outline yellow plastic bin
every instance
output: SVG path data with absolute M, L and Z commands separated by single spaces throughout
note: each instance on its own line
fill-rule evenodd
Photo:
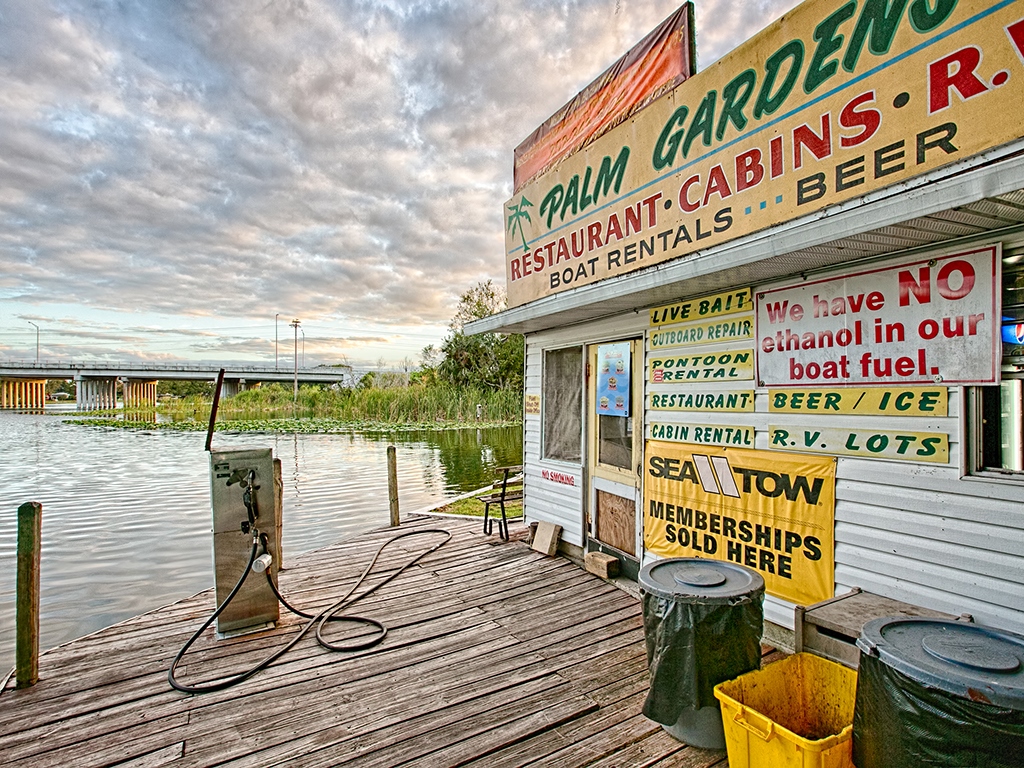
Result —
M 714 693 L 720 702 L 730 768 L 852 768 L 852 736 L 857 674 L 854 670 L 808 653 L 801 653 L 715 686 Z

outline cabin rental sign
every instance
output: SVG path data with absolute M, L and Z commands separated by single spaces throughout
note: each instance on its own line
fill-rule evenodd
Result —
M 907 180 L 1023 137 L 1024 123 L 1012 105 L 1024 104 L 1024 8 L 1018 0 L 807 0 L 739 48 L 520 189 L 504 206 L 507 292 L 509 307 L 690 254 Z

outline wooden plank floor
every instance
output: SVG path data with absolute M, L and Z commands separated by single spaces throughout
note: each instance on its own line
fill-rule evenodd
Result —
M 335 654 L 320 647 L 310 634 L 272 666 L 232 689 L 200 695 L 184 695 L 168 686 L 167 669 L 177 651 L 213 608 L 212 590 L 127 621 L 41 655 L 39 685 L 16 691 L 11 681 L 0 696 L 0 765 L 23 766 L 354 766 L 558 766 L 647 766 L 726 767 L 724 752 L 696 749 L 677 742 L 639 712 L 648 686 L 639 601 L 562 558 L 546 558 L 519 542 L 482 536 L 480 522 L 417 517 L 401 530 L 444 527 L 453 539 L 355 607 L 352 612 L 382 620 L 390 629 L 384 643 L 368 651 Z M 316 612 L 348 591 L 381 543 L 395 534 L 386 528 L 292 559 L 279 577 L 282 591 L 292 604 Z M 305 621 L 285 612 L 276 630 L 218 642 L 209 630 L 179 668 L 179 680 L 191 684 L 246 669 L 296 635 Z M 374 573 L 386 575 L 430 543 L 426 536 L 404 539 L 386 551 Z

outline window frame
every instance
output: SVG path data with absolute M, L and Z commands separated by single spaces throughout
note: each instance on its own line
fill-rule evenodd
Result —
M 586 362 L 583 344 L 572 344 L 558 347 L 551 347 L 542 349 L 540 398 L 541 397 L 540 461 L 552 462 L 575 467 L 582 467 L 584 452 L 584 439 L 582 422 L 584 405 L 585 367 Z M 576 430 L 571 437 L 576 437 L 575 448 L 575 459 L 562 456 L 549 455 L 549 430 L 552 425 L 549 415 L 549 408 L 554 407 L 561 411 L 566 424 L 571 423 L 564 413 L 566 403 L 552 403 L 549 394 L 548 376 L 549 370 L 549 354 L 564 353 L 575 350 L 579 362 L 574 381 L 575 403 L 570 402 L 569 406 L 575 406 L 575 416 L 571 421 L 575 423 Z M 562 391 L 569 391 L 570 387 L 566 386 Z M 568 376 L 564 384 L 569 384 Z
M 1000 480 L 1012 483 L 1024 483 L 1024 400 L 1020 400 L 1015 434 L 1012 439 L 1016 443 L 1017 463 L 1021 468 L 986 465 L 986 452 L 992 452 L 992 439 L 996 436 L 1002 446 L 1002 404 L 999 405 L 999 431 L 997 435 L 986 434 L 986 416 L 990 416 L 994 406 L 987 392 L 1002 393 L 1004 383 L 1013 381 L 1024 399 L 1024 345 L 1012 345 L 1003 341 L 1000 383 L 995 385 L 965 387 L 961 388 L 964 430 L 962 435 L 964 448 L 963 477 L 988 480 Z M 1008 247 L 1003 243 L 1001 273 L 1002 319 L 1000 326 L 1008 321 L 1024 322 L 1024 253 L 1021 248 Z

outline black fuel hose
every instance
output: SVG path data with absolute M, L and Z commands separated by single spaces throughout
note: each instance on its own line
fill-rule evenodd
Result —
M 339 615 L 339 611 L 349 608 L 393 580 L 410 567 L 448 542 L 452 537 L 451 532 L 443 529 L 422 529 L 399 534 L 382 543 L 367 566 L 348 592 L 341 598 L 317 614 L 310 614 L 290 606 L 272 580 L 269 568 L 265 573 L 268 582 L 277 599 L 291 612 L 309 620 L 295 638 L 251 668 L 235 675 L 190 685 L 179 682 L 175 677 L 175 670 L 190 647 L 215 620 L 237 594 L 248 576 L 260 548 L 265 540 L 257 529 L 253 531 L 253 542 L 248 563 L 238 581 L 224 601 L 180 649 L 168 671 L 168 682 L 176 690 L 193 694 L 213 692 L 225 689 L 242 682 L 269 666 L 293 647 L 316 625 L 316 637 L 319 644 L 329 650 L 354 652 L 374 647 L 383 641 L 388 631 L 384 624 L 374 619 L 348 615 Z M 443 534 L 445 538 L 406 562 L 392 574 L 361 594 L 353 596 L 366 579 L 382 553 L 388 546 L 402 539 L 426 534 Z M 379 632 L 368 640 L 348 645 L 329 642 L 323 635 L 324 626 L 328 621 L 356 623 L 376 628 Z

